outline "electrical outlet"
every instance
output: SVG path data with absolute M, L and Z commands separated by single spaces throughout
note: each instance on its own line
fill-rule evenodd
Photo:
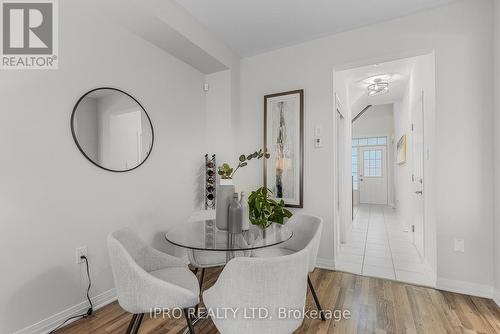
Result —
M 465 252 L 465 242 L 463 238 L 455 238 L 454 241 L 454 251 L 457 252 Z
M 87 251 L 88 253 L 87 246 L 81 246 L 83 247 L 76 248 L 76 263 L 79 264 L 83 263 L 85 261 L 80 257 L 84 256 L 87 257 Z

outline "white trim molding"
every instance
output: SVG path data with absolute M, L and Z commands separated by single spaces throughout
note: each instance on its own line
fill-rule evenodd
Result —
M 493 299 L 498 306 L 500 307 L 500 290 L 495 290 L 494 293 Z
M 444 278 L 438 278 L 436 288 L 442 290 L 463 294 L 480 297 L 492 299 L 493 297 L 493 287 L 489 285 L 478 284 L 469 282 L 453 280 L 448 279 Z
M 333 259 L 320 258 L 318 257 L 316 261 L 316 267 L 319 268 L 329 270 L 335 270 L 334 261 Z
M 58 313 L 29 326 L 14 333 L 15 334 L 46 334 L 61 324 L 65 320 L 76 315 L 85 313 L 89 307 L 88 301 L 84 301 Z M 94 311 L 111 303 L 117 299 L 116 291 L 114 288 L 104 292 L 96 296 L 91 298 L 94 307 Z M 72 321 L 68 321 L 66 325 L 74 321 L 79 320 L 77 319 Z

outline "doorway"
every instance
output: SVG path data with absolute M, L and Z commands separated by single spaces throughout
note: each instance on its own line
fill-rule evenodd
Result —
M 433 221 L 426 209 L 425 193 L 431 189 L 425 186 L 426 175 L 431 172 L 428 153 L 433 139 L 425 130 L 426 124 L 433 121 L 435 99 L 434 54 L 429 54 L 415 57 L 345 69 L 334 73 L 334 87 L 340 103 L 345 106 L 345 115 L 349 129 L 337 127 L 337 157 L 347 155 L 351 172 L 349 176 L 336 173 L 336 178 L 344 178 L 345 182 L 336 183 L 350 185 L 344 192 L 351 190 L 352 197 L 348 204 L 343 206 L 338 200 L 337 214 L 353 207 L 352 222 L 348 223 L 340 217 L 335 216 L 340 234 L 335 260 L 335 269 L 363 275 L 379 277 L 435 287 L 435 249 L 425 240 L 434 240 L 435 226 L 431 225 Z M 342 170 L 342 163 L 336 160 L 336 170 Z

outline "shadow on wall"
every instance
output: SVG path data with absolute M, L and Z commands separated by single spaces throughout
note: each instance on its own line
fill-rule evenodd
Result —
M 47 314 L 54 314 L 60 311 L 61 307 L 53 300 L 59 296 L 64 295 L 66 301 L 68 292 L 72 290 L 76 296 L 80 297 L 80 289 L 74 289 L 80 286 L 80 276 L 71 274 L 61 266 L 52 268 L 33 278 L 12 294 L 5 305 L 1 313 L 0 328 L 0 333 L 8 333 L 12 331 L 12 324 L 26 323 L 23 327 L 33 323 L 37 320 L 42 319 L 32 319 L 28 314 L 40 314 L 39 309 L 45 309 Z M 63 308 L 71 307 L 81 301 L 79 300 Z M 24 322 L 19 320 L 26 317 Z
M 200 165 L 195 177 L 194 188 L 195 207 L 200 209 L 204 209 L 205 192 L 205 168 L 204 164 L 200 162 Z

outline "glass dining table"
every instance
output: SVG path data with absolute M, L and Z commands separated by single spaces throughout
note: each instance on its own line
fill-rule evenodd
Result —
M 187 249 L 202 251 L 213 251 L 226 252 L 226 262 L 237 256 L 250 256 L 252 250 L 270 247 L 283 243 L 292 238 L 293 232 L 285 225 L 277 224 L 273 224 L 266 229 L 251 224 L 248 230 L 236 234 L 230 233 L 226 230 L 221 230 L 216 227 L 215 220 L 202 220 L 183 223 L 175 226 L 166 232 L 165 239 L 172 244 Z
M 235 257 L 247 256 L 246 257 L 252 256 L 252 251 L 258 249 L 270 247 L 286 242 L 292 238 L 293 232 L 285 225 L 277 224 L 273 224 L 266 229 L 250 224 L 249 229 L 240 233 L 231 233 L 226 230 L 217 229 L 215 220 L 200 220 L 188 222 L 174 226 L 166 232 L 165 239 L 172 244 L 193 251 L 221 252 L 225 252 L 225 264 Z M 192 321 L 193 325 L 207 316 L 207 312 L 203 312 L 195 317 Z M 188 333 L 189 329 L 185 327 L 184 334 Z

